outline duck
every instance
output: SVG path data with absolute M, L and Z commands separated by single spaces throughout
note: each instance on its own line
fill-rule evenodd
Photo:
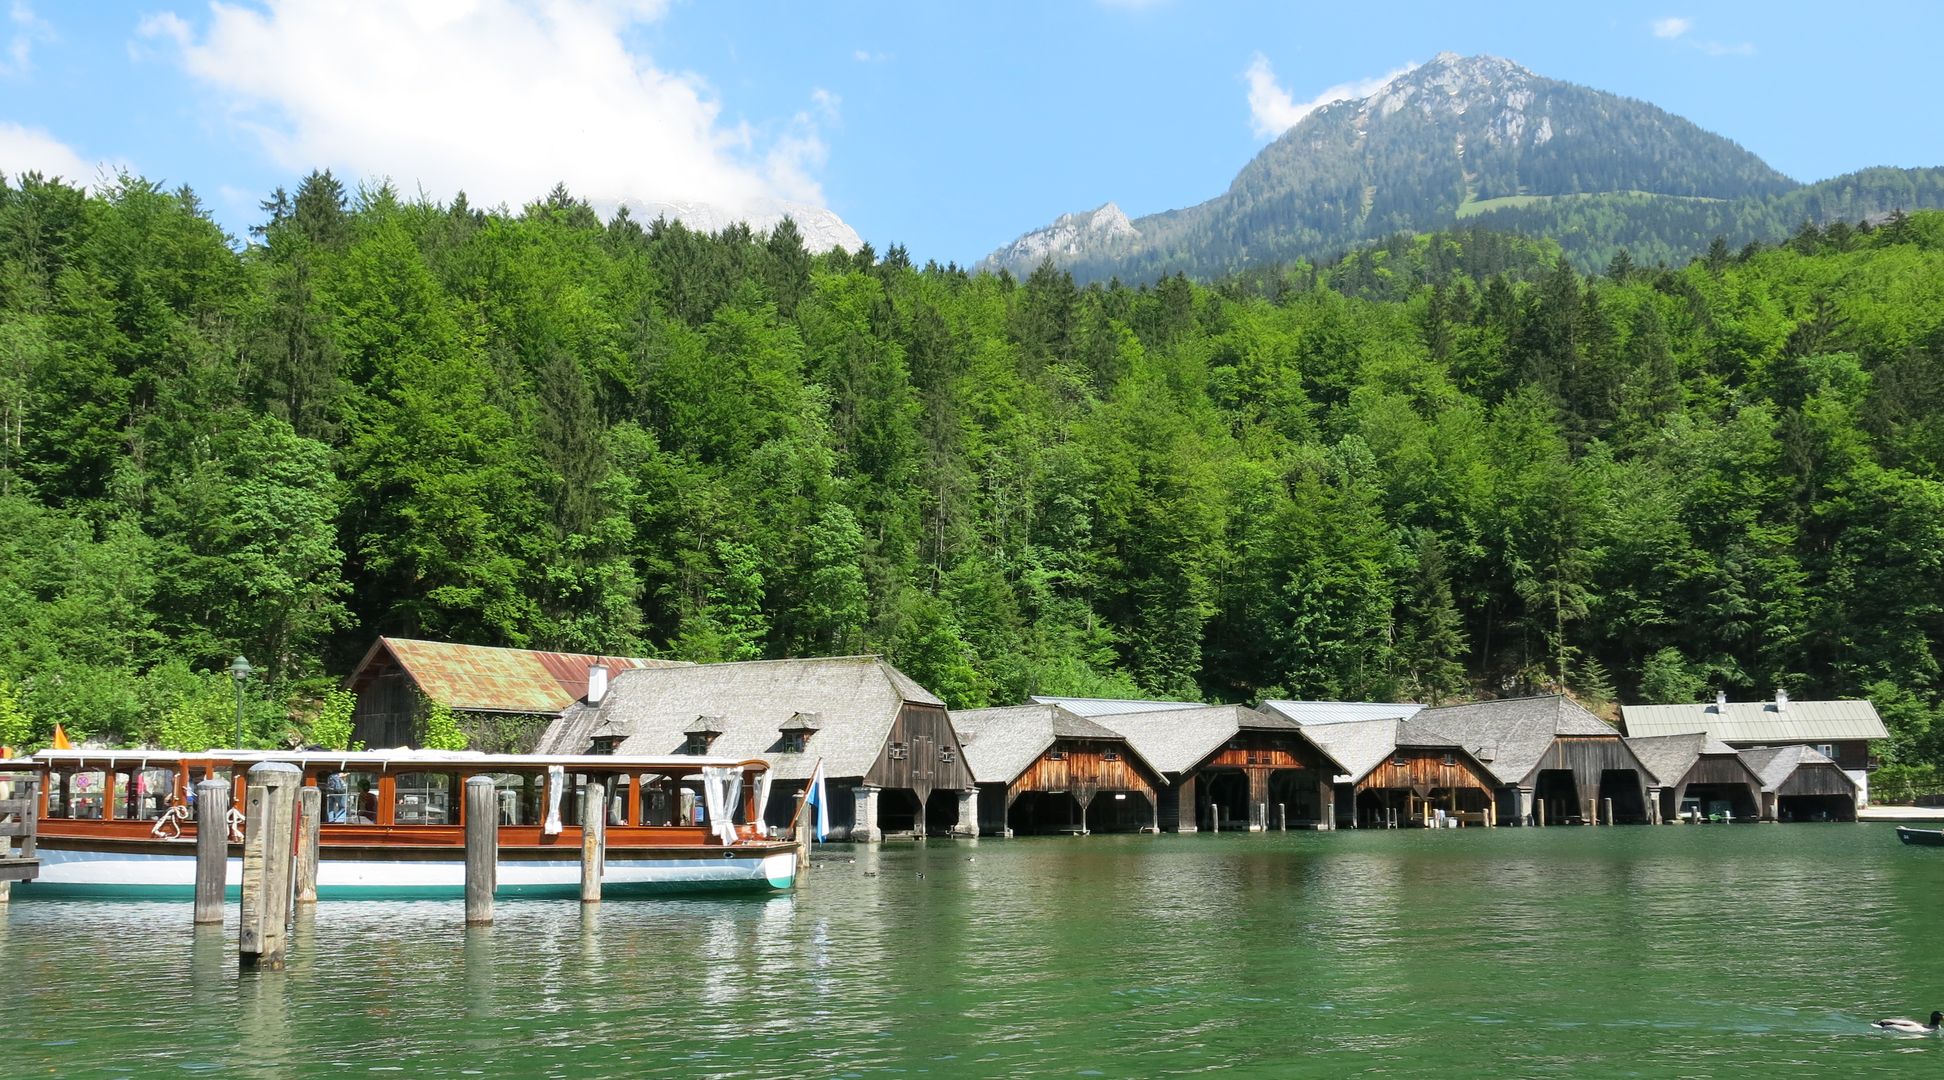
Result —
M 1876 1020 L 1871 1026 L 1881 1029 L 1903 1033 L 1920 1034 L 1936 1033 L 1944 1023 L 1944 1011 L 1933 1011 L 1927 1024 L 1921 1024 L 1912 1020 L 1899 1018 Z

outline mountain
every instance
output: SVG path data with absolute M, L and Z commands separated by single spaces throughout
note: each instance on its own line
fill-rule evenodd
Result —
M 1193 207 L 1129 219 L 1112 203 L 1032 231 L 990 255 L 981 265 L 1024 274 L 1048 258 L 1084 279 L 1151 280 L 1177 271 L 1208 279 L 1266 263 L 1327 256 L 1389 234 L 1447 228 L 1460 221 L 1511 228 L 1559 226 L 1581 231 L 1551 233 L 1582 268 L 1600 267 L 1620 247 L 1631 246 L 1638 261 L 1690 254 L 1720 232 L 1736 243 L 1779 237 L 1827 204 L 1854 218 L 1901 208 L 1944 205 L 1944 171 L 1874 170 L 1805 188 L 1739 145 L 1648 103 L 1540 76 L 1504 58 L 1443 53 L 1360 99 L 1338 101 L 1311 112 L 1246 164 L 1223 194 Z
M 815 205 L 784 200 L 768 200 L 738 212 L 710 203 L 664 201 L 648 203 L 637 216 L 645 221 L 662 215 L 693 230 L 714 233 L 740 221 L 756 232 L 767 232 L 787 216 L 795 223 L 807 250 L 818 253 L 837 248 L 855 252 L 863 244 L 860 235 L 833 211 Z

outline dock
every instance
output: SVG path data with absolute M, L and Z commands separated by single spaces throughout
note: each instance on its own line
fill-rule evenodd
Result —
M 40 864 L 36 849 L 39 776 L 37 766 L 12 765 L 0 760 L 0 814 L 0 901 L 6 900 L 11 882 L 33 880 L 38 877 Z

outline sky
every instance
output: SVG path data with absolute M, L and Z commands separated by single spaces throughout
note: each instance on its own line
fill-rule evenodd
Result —
M 1543 75 L 1647 100 L 1738 142 L 1797 180 L 1817 180 L 1870 165 L 1944 166 L 1944 112 L 1937 108 L 1935 43 L 1944 40 L 1944 3 L 1890 0 L 1853 15 L 1824 3 L 1499 4 L 1313 4 L 1202 0 L 994 0 L 990 3 L 728 0 L 145 0 L 0 0 L 0 172 L 38 171 L 90 182 L 121 169 L 196 190 L 217 221 L 239 238 L 263 217 L 257 203 L 316 167 L 444 201 L 463 188 L 474 205 L 522 205 L 561 182 L 606 212 L 621 204 L 706 203 L 744 214 L 792 203 L 828 207 L 880 249 L 902 242 L 916 260 L 968 263 L 1061 214 L 1114 201 L 1132 216 L 1194 204 L 1218 194 L 1253 155 L 1316 104 L 1362 94 L 1441 51 L 1505 56 Z

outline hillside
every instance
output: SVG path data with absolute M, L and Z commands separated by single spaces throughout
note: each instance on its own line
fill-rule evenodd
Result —
M 1316 110 L 1257 154 L 1221 195 L 1196 206 L 1128 220 L 1113 204 L 1036 229 L 989 256 L 982 265 L 1024 274 L 1049 258 L 1081 279 L 1142 282 L 1180 271 L 1205 281 L 1260 265 L 1323 257 L 1395 232 L 1434 230 L 1468 219 L 1553 237 L 1582 270 L 1596 269 L 1626 246 L 1640 259 L 1677 261 L 1706 247 L 1717 233 L 1736 243 L 1781 239 L 1803 221 L 1855 220 L 1894 209 L 1944 205 L 1944 170 L 1873 170 L 1803 188 L 1729 140 L 1643 102 L 1539 76 L 1507 60 L 1445 53 L 1360 100 L 1341 101 Z

